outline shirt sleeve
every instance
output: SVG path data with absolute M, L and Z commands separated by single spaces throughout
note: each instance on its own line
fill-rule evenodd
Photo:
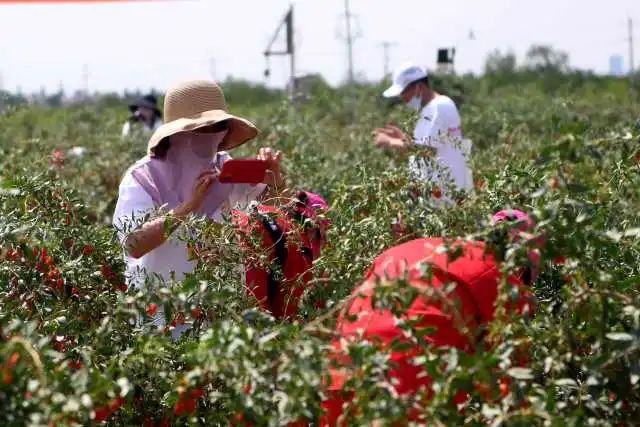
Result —
M 155 210 L 156 208 L 151 197 L 137 181 L 133 177 L 128 171 L 123 178 L 119 188 L 119 194 L 113 218 L 113 225 L 116 229 L 121 244 L 128 234 L 139 227 L 141 223 L 141 218 Z

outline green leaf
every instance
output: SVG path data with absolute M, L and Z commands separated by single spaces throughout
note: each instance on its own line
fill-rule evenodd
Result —
M 563 378 L 555 381 L 553 382 L 557 385 L 563 387 L 575 388 L 578 386 L 575 380 L 574 380 L 570 378 Z
M 507 374 L 514 378 L 521 380 L 529 380 L 534 378 L 531 369 L 527 368 L 518 367 L 514 367 L 507 370 Z
M 630 334 L 621 332 L 614 332 L 610 333 L 607 333 L 606 336 L 609 339 L 615 341 L 632 341 L 634 338 L 634 336 Z

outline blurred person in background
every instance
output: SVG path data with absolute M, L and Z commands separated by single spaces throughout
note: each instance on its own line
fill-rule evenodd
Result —
M 441 189 L 447 182 L 451 182 L 456 190 L 473 190 L 472 176 L 467 157 L 470 153 L 470 141 L 463 139 L 460 116 L 457 107 L 452 99 L 435 91 L 431 86 L 428 74 L 423 68 L 408 62 L 398 67 L 393 73 L 392 84 L 382 95 L 387 98 L 397 98 L 419 114 L 412 138 L 392 124 L 374 130 L 374 144 L 379 147 L 401 152 L 409 152 L 417 148 L 423 149 L 419 155 L 411 155 L 409 163 L 410 170 L 418 179 L 432 182 Z M 435 160 L 435 168 L 425 160 L 425 156 Z
M 131 136 L 135 128 L 140 129 L 144 135 L 149 136 L 159 128 L 163 124 L 161 111 L 157 108 L 157 99 L 153 94 L 149 94 L 133 102 L 129 106 L 130 116 L 122 127 L 122 137 L 127 137 Z
M 252 200 L 262 197 L 266 189 L 284 188 L 280 167 L 281 153 L 267 148 L 260 148 L 257 158 L 267 162 L 268 168 L 264 183 L 254 185 L 222 183 L 217 180 L 223 164 L 232 158 L 226 151 L 239 147 L 257 136 L 258 130 L 249 120 L 229 114 L 222 89 L 216 83 L 205 81 L 189 81 L 171 88 L 167 93 L 164 104 L 164 124 L 155 131 L 148 143 L 148 154 L 127 170 L 119 186 L 119 195 L 113 218 L 113 222 L 124 250 L 127 267 L 127 285 L 143 288 L 149 281 L 162 284 L 171 280 L 182 280 L 196 268 L 196 261 L 190 259 L 185 238 L 187 231 L 181 224 L 189 216 L 203 217 L 221 223 L 224 215 L 234 208 L 246 208 Z M 154 325 L 164 326 L 164 313 L 162 309 L 153 318 Z M 174 332 L 174 338 L 182 332 Z

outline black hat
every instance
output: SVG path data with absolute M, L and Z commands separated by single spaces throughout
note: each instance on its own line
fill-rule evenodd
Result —
M 145 107 L 154 110 L 158 116 L 161 116 L 161 113 L 157 106 L 157 98 L 153 94 L 149 94 L 129 104 L 129 109 L 133 114 L 139 107 Z

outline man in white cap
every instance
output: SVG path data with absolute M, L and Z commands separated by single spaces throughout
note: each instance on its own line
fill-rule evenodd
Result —
M 419 118 L 414 131 L 413 138 L 409 137 L 397 127 L 390 124 L 374 131 L 374 143 L 380 147 L 406 152 L 413 148 L 425 148 L 424 153 L 419 156 L 410 156 L 410 169 L 419 179 L 432 181 L 436 186 L 442 185 L 443 181 L 451 182 L 457 190 L 471 190 L 473 186 L 467 156 L 470 150 L 470 142 L 462 139 L 461 120 L 455 103 L 448 97 L 438 93 L 432 89 L 427 72 L 422 68 L 411 63 L 403 63 L 393 74 L 393 84 L 382 94 L 387 98 L 398 97 L 409 107 L 419 112 Z M 423 159 L 431 156 L 435 161 L 435 167 Z

